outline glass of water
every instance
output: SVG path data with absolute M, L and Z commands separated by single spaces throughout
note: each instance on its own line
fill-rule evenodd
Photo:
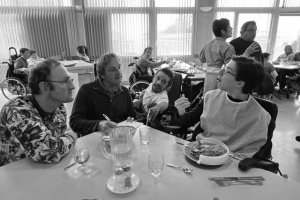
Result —
M 82 147 L 79 147 L 75 148 L 74 153 L 74 160 L 78 163 L 82 165 L 77 168 L 78 172 L 82 172 L 81 173 L 85 172 L 89 172 L 91 169 L 90 167 L 84 164 L 85 163 L 88 161 L 90 156 L 88 148 L 86 147 L 80 146 Z
M 149 169 L 154 173 L 151 173 L 152 180 L 161 180 L 160 172 L 162 171 L 164 164 L 164 156 L 161 154 L 150 154 L 148 158 L 148 165 Z

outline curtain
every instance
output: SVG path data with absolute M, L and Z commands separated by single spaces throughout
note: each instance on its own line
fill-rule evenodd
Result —
M 13 0 L 15 1 L 5 0 L 0 2 L 0 31 L 2 35 L 0 38 L 1 47 L 0 52 L 0 59 L 8 59 L 9 55 L 8 51 L 9 47 L 14 47 L 18 50 L 23 47 L 35 50 L 40 57 L 48 57 L 62 54 L 63 51 L 70 60 L 70 51 L 76 48 L 73 41 L 77 41 L 77 35 L 74 7 L 71 0 Z

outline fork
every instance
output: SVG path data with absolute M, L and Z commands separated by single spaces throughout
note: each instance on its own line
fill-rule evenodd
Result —
M 259 186 L 263 185 L 263 182 L 261 181 L 240 181 L 242 180 L 234 181 L 221 181 L 215 180 L 215 181 L 218 185 L 223 187 L 227 187 L 235 183 L 242 184 L 255 185 L 259 185 Z

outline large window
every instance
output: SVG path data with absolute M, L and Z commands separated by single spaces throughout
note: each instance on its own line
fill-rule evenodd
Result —
M 102 47 L 91 47 L 97 56 L 108 51 L 114 51 L 124 58 L 122 60 L 130 59 L 134 56 L 140 56 L 143 52 L 144 48 L 151 45 L 154 49 L 153 56 L 157 57 L 166 56 L 192 56 L 193 21 L 195 12 L 195 0 L 137 0 L 127 1 L 117 0 L 113 1 L 109 0 L 85 0 L 86 11 L 85 16 L 86 29 L 86 33 L 89 46 L 95 46 L 100 44 L 93 42 L 98 31 L 105 29 L 102 34 L 104 41 L 112 41 L 107 43 Z
M 281 53 L 282 53 L 285 45 L 289 44 L 293 46 L 294 51 L 300 51 L 299 47 L 300 29 L 300 24 L 295 22 L 300 21 L 299 11 L 300 1 L 290 0 L 217 0 L 216 5 L 216 18 L 220 18 L 224 17 L 229 19 L 234 30 L 233 38 L 240 37 L 240 29 L 243 23 L 247 21 L 256 21 L 258 30 L 255 39 L 261 46 L 263 51 L 270 52 L 274 60 Z

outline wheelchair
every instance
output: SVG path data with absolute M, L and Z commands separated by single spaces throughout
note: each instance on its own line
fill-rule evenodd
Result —
M 30 93 L 29 89 L 27 85 L 23 80 L 28 78 L 27 77 L 27 76 L 19 74 L 15 74 L 14 71 L 14 60 L 9 61 L 11 62 L 3 62 L 9 65 L 8 66 L 6 77 L 7 79 L 2 82 L 1 85 L 1 89 L 3 96 L 9 100 L 18 96 L 23 96 L 28 94 L 29 93 Z
M 151 75 L 150 75 L 143 73 L 141 69 L 136 63 L 139 58 L 138 57 L 134 57 L 134 62 L 131 63 L 127 66 L 130 67 L 135 66 L 135 68 L 129 78 L 129 83 L 130 85 L 129 90 L 131 94 L 133 100 L 135 99 L 139 99 L 140 96 L 143 90 L 145 90 L 150 84 L 151 83 L 154 76 L 154 72 L 153 69 L 149 69 Z

